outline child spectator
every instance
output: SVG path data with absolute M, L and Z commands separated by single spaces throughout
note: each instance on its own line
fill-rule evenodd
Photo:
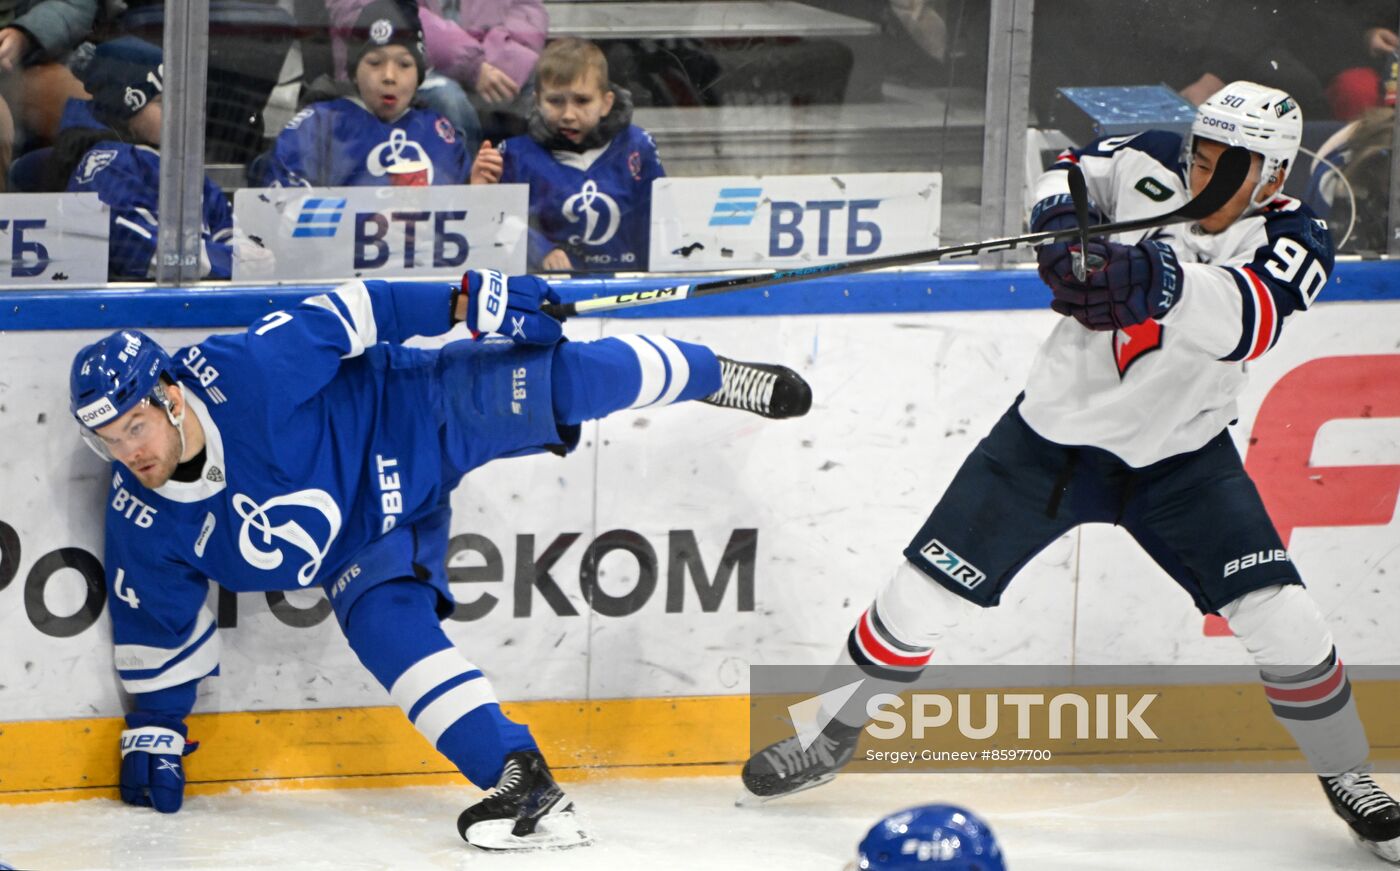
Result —
M 480 165 L 474 168 L 460 131 L 442 114 L 412 105 L 425 73 L 422 34 L 415 6 L 390 0 L 376 0 L 363 8 L 352 32 L 349 57 L 356 95 L 315 104 L 300 111 L 279 135 L 260 181 L 265 185 L 348 186 L 384 186 L 392 183 L 388 168 L 407 161 L 425 164 L 428 184 L 452 185 L 487 182 L 499 174 L 500 157 L 494 153 L 479 159 Z
M 46 166 L 47 190 L 96 193 L 110 209 L 109 272 L 110 279 L 143 279 L 154 276 L 158 230 L 161 122 L 162 58 L 160 49 L 137 38 L 128 35 L 99 45 L 77 72 L 92 98 L 91 115 L 106 128 L 70 127 L 61 132 Z M 231 276 L 233 227 L 231 209 L 222 190 L 206 177 L 204 183 L 201 276 L 226 279 Z
M 500 146 L 504 164 L 500 182 L 530 184 L 530 268 L 548 271 L 646 271 L 648 264 L 652 180 L 665 176 L 651 135 L 631 123 L 632 105 L 628 91 L 609 84 L 607 59 L 596 45 L 583 39 L 565 38 L 551 42 L 541 56 L 537 71 L 537 92 L 527 134 L 511 138 Z

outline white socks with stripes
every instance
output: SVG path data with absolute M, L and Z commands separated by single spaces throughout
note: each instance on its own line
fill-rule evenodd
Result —
M 1337 656 L 1330 632 L 1312 597 L 1300 585 L 1284 585 L 1255 590 L 1221 608 L 1221 613 L 1259 666 L 1265 693 L 1277 719 L 1290 733 L 1316 773 L 1320 775 L 1370 771 L 1369 744 L 1357 711 L 1345 669 Z

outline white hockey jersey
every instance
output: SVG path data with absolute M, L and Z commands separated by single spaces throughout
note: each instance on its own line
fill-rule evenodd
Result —
M 1113 241 L 1131 245 L 1150 237 L 1167 242 L 1176 250 L 1185 276 L 1181 299 L 1164 317 L 1114 332 L 1090 330 L 1071 317 L 1061 320 L 1042 344 L 1031 371 L 1020 413 L 1030 427 L 1054 443 L 1102 447 L 1136 468 L 1201 447 L 1236 418 L 1236 398 L 1246 382 L 1245 363 L 1262 355 L 1276 343 L 1287 315 L 1308 308 L 1327 282 L 1335 254 L 1327 225 L 1300 201 L 1279 195 L 1263 209 L 1217 234 L 1204 233 L 1194 222 L 1113 236 Z M 1084 173 L 1091 202 L 1113 222 L 1166 213 L 1189 200 L 1180 135 L 1154 130 L 1138 135 L 1103 138 L 1082 149 L 1067 150 L 1037 182 L 1036 200 L 1068 192 L 1066 168 L 1076 162 Z

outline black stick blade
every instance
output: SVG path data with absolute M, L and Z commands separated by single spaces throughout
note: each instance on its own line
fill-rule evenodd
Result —
M 1231 146 L 1219 156 L 1212 176 L 1201 193 L 1176 212 L 1183 220 L 1199 220 L 1207 217 L 1219 210 L 1236 194 L 1247 178 L 1251 165 L 1251 153 L 1241 146 Z
M 1089 225 L 1088 220 L 1088 195 L 1086 181 L 1080 167 L 1076 164 L 1071 164 L 1067 171 L 1069 192 L 1073 205 L 1077 223 L 1082 235 Z

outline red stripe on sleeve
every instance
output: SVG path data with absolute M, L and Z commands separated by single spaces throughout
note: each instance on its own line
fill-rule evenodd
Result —
M 1244 359 L 1249 360 L 1256 359 L 1270 348 L 1274 332 L 1277 314 L 1273 298 L 1267 287 L 1251 269 L 1247 267 L 1241 269 L 1248 279 L 1255 295 L 1257 332 L 1253 346 Z

